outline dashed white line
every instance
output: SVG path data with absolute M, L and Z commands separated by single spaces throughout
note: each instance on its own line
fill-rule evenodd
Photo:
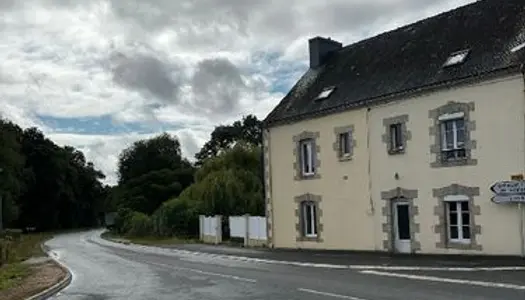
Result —
M 324 296 L 342 299 L 357 300 L 366 300 L 366 299 L 350 296 L 337 294 L 333 293 L 325 292 L 309 289 L 302 288 L 298 288 L 297 290 L 303 292 L 319 295 Z
M 231 275 L 219 273 L 210 272 L 197 269 L 181 267 L 178 267 L 169 265 L 150 262 L 146 262 L 149 264 L 161 267 L 178 270 L 192 272 L 200 274 L 213 276 L 242 281 L 246 282 L 255 283 L 258 281 L 254 279 L 247 278 Z
M 395 277 L 415 280 L 419 280 L 439 282 L 452 283 L 468 285 L 472 285 L 493 288 L 502 288 L 520 290 L 525 290 L 525 286 L 505 283 L 495 282 L 478 281 L 470 280 L 458 279 L 439 277 L 432 276 L 414 275 L 398 273 L 385 272 L 370 270 L 366 271 L 366 270 L 359 273 L 368 274 L 382 276 Z

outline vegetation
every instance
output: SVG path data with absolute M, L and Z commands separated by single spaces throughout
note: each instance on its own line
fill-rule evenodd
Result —
M 194 166 L 181 156 L 180 145 L 176 137 L 164 134 L 145 140 L 137 142 L 122 152 L 118 162 L 119 184 L 112 188 L 108 200 L 108 205 L 118 212 L 115 221 L 115 233 L 144 244 L 184 240 L 198 235 L 198 214 L 212 215 L 219 214 L 226 216 L 250 213 L 255 215 L 264 213 L 261 145 L 262 139 L 261 123 L 255 116 L 249 115 L 231 125 L 219 125 L 212 133 L 210 139 L 196 155 L 196 162 Z
M 5 227 L 18 228 L 34 228 L 38 231 L 44 231 L 96 226 L 99 222 L 107 189 L 101 182 L 105 176 L 86 160 L 82 152 L 70 146 L 60 147 L 44 136 L 44 134 L 35 128 L 22 129 L 18 126 L 8 121 L 0 119 L 0 188 L 0 196 L 3 200 L 3 223 Z

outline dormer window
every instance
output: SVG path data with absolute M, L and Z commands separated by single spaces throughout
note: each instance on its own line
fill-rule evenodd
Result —
M 321 91 L 315 99 L 317 101 L 322 100 L 327 98 L 331 95 L 335 88 L 336 87 L 328 87 L 330 88 L 326 88 Z
M 444 67 L 446 67 L 459 64 L 464 62 L 468 55 L 470 51 L 471 50 L 463 50 L 461 51 L 455 52 L 450 55 L 444 65 Z
M 524 48 L 525 48 L 525 43 L 522 43 L 512 48 L 510 51 L 514 53 L 519 51 Z

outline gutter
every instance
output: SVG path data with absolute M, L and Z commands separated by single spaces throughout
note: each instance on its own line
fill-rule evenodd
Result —
M 521 256 L 525 258 L 525 229 L 523 228 L 525 224 L 524 218 L 525 218 L 524 214 L 525 214 L 524 210 L 523 209 L 523 203 L 519 202 L 518 203 L 518 210 L 520 218 L 520 236 Z M 520 71 L 523 77 L 524 88 L 523 93 L 524 91 L 524 98 L 525 96 L 525 65 L 521 63 L 520 70 Z M 523 143 L 525 147 L 525 138 L 523 142 Z M 524 110 L 524 118 L 525 116 L 525 108 Z M 525 100 L 524 103 L 525 105 Z

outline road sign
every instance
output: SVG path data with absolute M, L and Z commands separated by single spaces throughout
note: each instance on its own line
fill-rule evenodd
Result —
M 525 203 L 525 194 L 517 194 L 513 195 L 497 195 L 491 198 L 492 202 L 500 204 L 501 203 Z
M 502 182 L 497 182 L 490 187 L 490 188 L 495 194 L 502 195 L 514 195 L 525 194 L 525 181 L 500 181 Z

